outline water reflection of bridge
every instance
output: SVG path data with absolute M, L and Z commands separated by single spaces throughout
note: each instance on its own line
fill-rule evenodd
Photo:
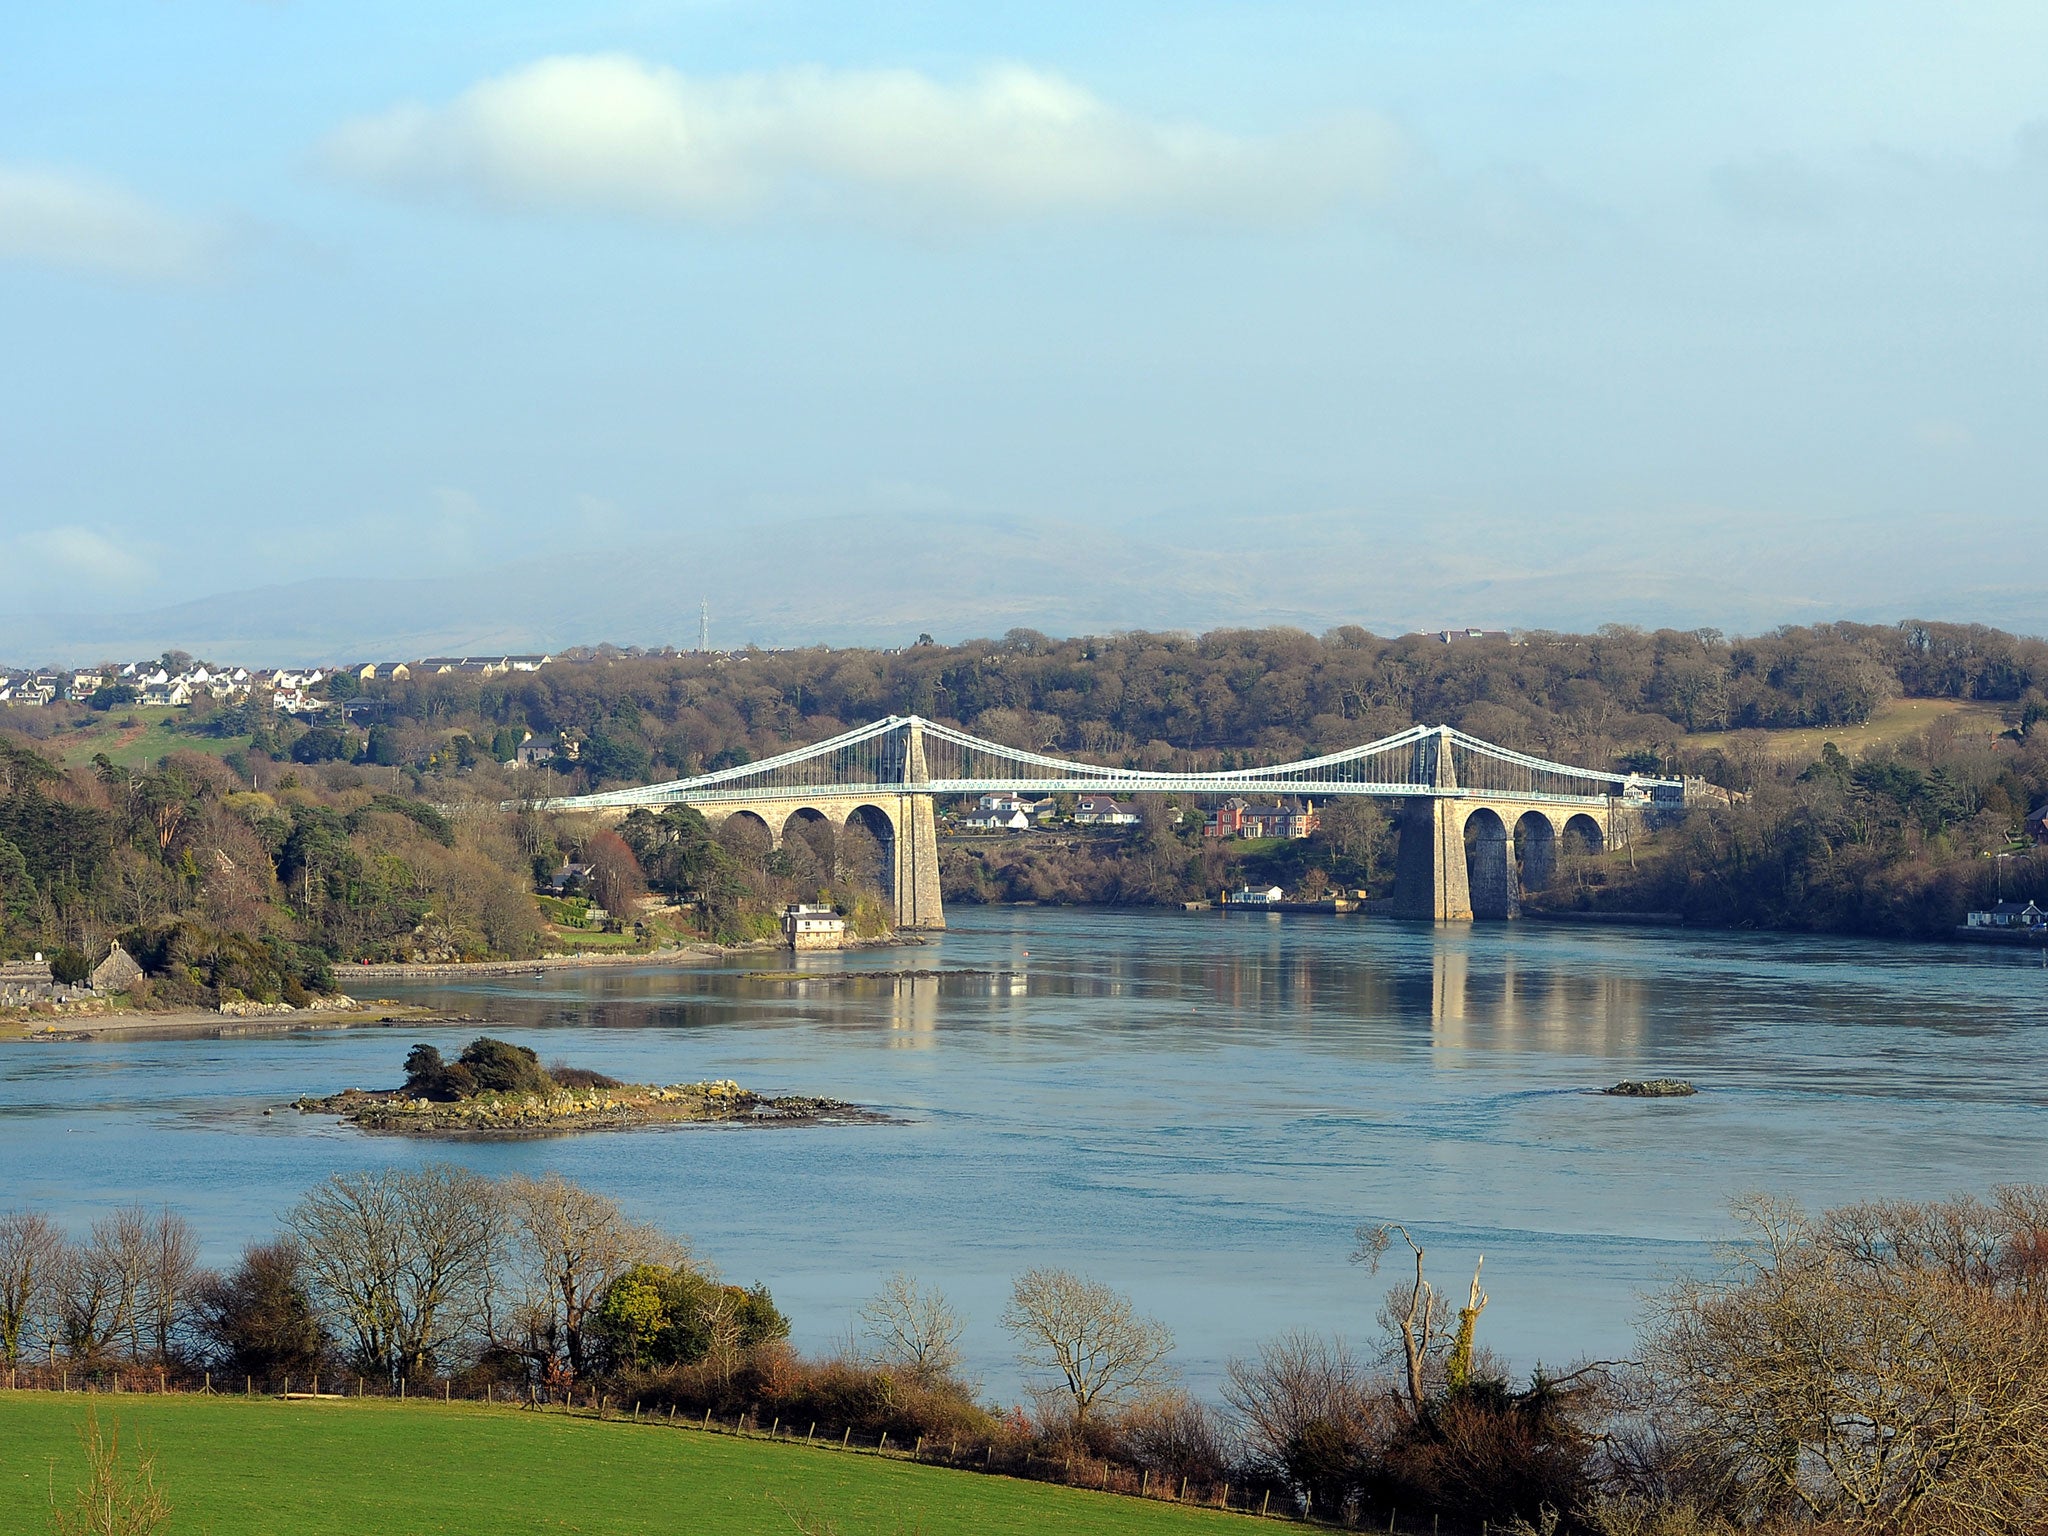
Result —
M 834 835 L 857 823 L 875 836 L 884 850 L 882 875 L 902 928 L 942 928 L 934 797 L 993 793 L 1086 793 L 1329 798 L 1361 796 L 1397 802 L 1399 827 L 1395 905 L 1402 915 L 1446 921 L 1514 917 L 1524 888 L 1539 888 L 1554 876 L 1560 846 L 1575 839 L 1597 853 L 1624 842 L 1652 806 L 1682 804 L 1683 782 L 1557 763 L 1504 749 L 1445 726 L 1419 726 L 1346 751 L 1286 764 L 1195 773 L 1104 766 L 1008 747 L 917 716 L 891 717 L 818 743 L 739 767 L 657 785 L 547 800 L 544 808 L 621 814 L 641 806 L 693 805 L 715 824 L 749 818 L 774 848 L 793 833 Z

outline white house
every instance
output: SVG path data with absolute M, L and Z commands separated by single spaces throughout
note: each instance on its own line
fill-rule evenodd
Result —
M 962 826 L 976 831 L 1028 830 L 1032 824 L 1032 817 L 1020 808 L 1006 810 L 994 807 L 982 806 L 962 818 Z
M 1966 925 L 1971 928 L 2035 930 L 2048 926 L 2048 914 L 2029 899 L 2025 902 L 1999 902 L 1992 909 L 1971 911 L 1967 914 Z
M 1137 825 L 1141 819 L 1135 807 L 1107 795 L 1084 795 L 1078 799 L 1073 820 L 1080 825 Z
M 1283 899 L 1284 893 L 1281 887 L 1254 888 L 1247 886 L 1229 895 L 1228 902 L 1233 905 L 1243 904 L 1252 905 L 1269 905 L 1278 903 Z
M 844 941 L 845 921 L 832 907 L 818 904 L 790 904 L 785 910 L 782 923 L 785 943 L 793 950 L 839 949 Z
M 980 810 L 1022 811 L 1029 815 L 1035 815 L 1048 808 L 1050 801 L 1028 798 L 1012 793 L 990 793 L 981 796 L 977 805 Z

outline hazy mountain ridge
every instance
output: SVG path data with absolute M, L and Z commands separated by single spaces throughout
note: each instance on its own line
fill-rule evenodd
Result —
M 1315 631 L 1350 622 L 1384 634 L 1459 625 L 1585 630 L 1606 622 L 1755 631 L 1826 618 L 1952 617 L 2032 631 L 2043 627 L 2038 590 L 1994 584 L 1918 594 L 1860 581 L 1854 593 L 1793 561 L 1782 573 L 1783 591 L 1757 592 L 1703 574 L 1700 552 L 1659 542 L 1617 543 L 1563 560 L 1537 561 L 1523 532 L 1473 524 L 1446 527 L 1441 541 L 1388 545 L 1367 527 L 1324 516 L 1203 524 L 1199 533 L 1161 518 L 1115 527 L 926 516 L 733 525 L 718 533 L 432 576 L 332 576 L 229 592 L 133 613 L 0 614 L 0 655 L 18 664 L 72 664 L 175 647 L 226 663 L 291 664 L 561 648 L 592 643 L 694 646 L 701 602 L 709 600 L 713 646 L 898 645 L 926 632 L 948 640 L 1024 627 L 1056 634 L 1288 624 Z

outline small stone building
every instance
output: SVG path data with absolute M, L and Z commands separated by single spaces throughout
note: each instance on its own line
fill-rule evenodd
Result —
M 845 921 L 832 907 L 818 904 L 791 904 L 785 910 L 783 917 L 784 942 L 794 951 L 819 950 L 835 950 L 844 946 Z
M 108 954 L 91 973 L 90 986 L 94 992 L 103 995 L 127 991 L 144 973 L 138 962 L 118 943 L 111 944 Z

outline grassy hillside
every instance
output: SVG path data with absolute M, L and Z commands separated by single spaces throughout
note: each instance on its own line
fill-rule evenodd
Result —
M 699 1536 L 835 1531 L 845 1536 L 1013 1532 L 1115 1536 L 1233 1528 L 1238 1517 L 859 1455 L 652 1426 L 466 1405 L 98 1396 L 0 1392 L 0 1534 L 46 1532 L 51 1471 L 60 1502 L 83 1474 L 76 1430 L 90 1402 L 105 1427 L 118 1416 L 124 1448 L 138 1434 L 155 1448 L 173 1507 L 171 1530 L 220 1536 L 288 1531 L 297 1536 L 446 1532 L 690 1533 Z
M 90 718 L 91 729 L 63 733 L 46 745 L 67 767 L 88 765 L 96 753 L 105 753 L 116 766 L 139 770 L 153 766 L 173 751 L 192 751 L 218 756 L 249 745 L 250 737 L 222 738 L 184 734 L 169 727 L 190 717 L 188 709 L 124 707 Z M 124 727 L 121 721 L 135 720 L 138 724 Z
M 1867 724 L 1761 730 L 1694 733 L 1683 738 L 1684 748 L 1751 748 L 1774 760 L 1804 763 L 1817 759 L 1825 742 L 1831 741 L 1852 757 L 1873 747 L 1897 747 L 1942 720 L 1951 720 L 1961 737 L 1995 738 L 2009 726 L 2003 710 L 1999 705 L 1944 699 L 1892 699 L 1877 706 Z

